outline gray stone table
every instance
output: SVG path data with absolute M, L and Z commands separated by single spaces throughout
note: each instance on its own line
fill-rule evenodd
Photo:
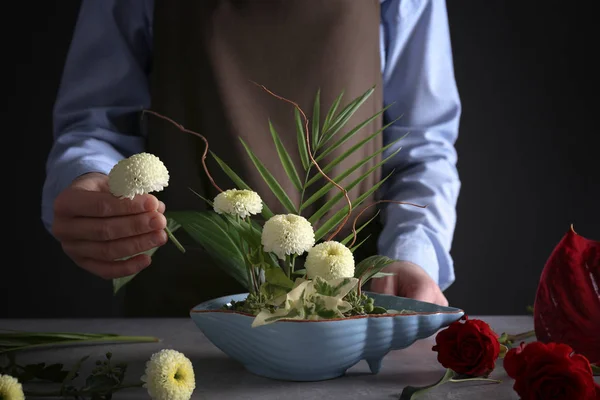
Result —
M 146 361 L 151 354 L 163 348 L 172 348 L 182 352 L 192 361 L 195 369 L 197 387 L 192 399 L 260 399 L 268 400 L 320 399 L 349 399 L 388 400 L 397 399 L 405 385 L 419 386 L 434 383 L 445 372 L 436 359 L 436 353 L 431 350 L 435 337 L 420 340 L 407 349 L 390 352 L 385 359 L 381 372 L 376 375 L 371 375 L 365 362 L 361 362 L 348 371 L 347 376 L 329 381 L 300 383 L 275 381 L 252 375 L 210 343 L 189 319 L 154 319 L 26 320 L 0 320 L 0 329 L 10 329 L 34 331 L 62 331 L 156 336 L 162 340 L 158 343 L 102 345 L 84 346 L 26 352 L 18 356 L 20 363 L 47 362 L 63 362 L 68 368 L 84 355 L 90 355 L 92 359 L 100 358 L 108 351 L 113 352 L 115 361 L 129 362 L 128 378 L 139 381 Z M 491 378 L 502 380 L 502 384 L 478 383 L 445 384 L 424 396 L 422 400 L 445 399 L 472 399 L 501 400 L 519 399 L 512 389 L 512 381 L 506 374 L 500 361 Z M 532 319 L 526 316 L 506 317 L 489 316 L 481 318 L 488 322 L 496 332 L 520 333 L 532 329 Z M 141 387 L 118 392 L 113 399 L 149 399 L 147 393 Z M 90 369 L 94 362 L 88 362 Z M 90 370 L 83 368 L 84 374 Z

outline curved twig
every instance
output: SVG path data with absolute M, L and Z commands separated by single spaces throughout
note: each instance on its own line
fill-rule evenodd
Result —
M 170 118 L 162 115 L 154 111 L 150 110 L 143 110 L 142 113 L 148 113 L 167 121 L 175 126 L 183 132 L 191 134 L 198 137 L 204 141 L 205 145 L 205 149 L 203 153 L 201 161 L 205 172 L 210 182 L 219 192 L 224 192 L 215 182 L 213 178 L 209 172 L 205 161 L 208 153 L 209 147 L 208 140 L 204 136 L 199 133 L 190 130 L 186 128 L 182 125 L 176 122 Z
M 351 248 L 357 240 L 356 224 L 361 215 L 369 208 L 380 203 L 393 203 L 397 204 L 410 205 L 416 207 L 422 208 L 426 208 L 428 206 L 423 206 L 415 204 L 408 202 L 397 201 L 391 200 L 380 200 L 375 202 L 364 207 L 358 214 L 355 218 L 352 227 L 353 239 L 348 247 Z

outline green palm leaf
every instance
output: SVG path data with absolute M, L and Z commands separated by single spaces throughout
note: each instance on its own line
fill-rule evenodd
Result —
M 348 206 L 346 205 L 329 219 L 320 226 L 315 233 L 315 240 L 318 241 L 324 237 L 328 233 L 338 225 L 344 218 L 348 212 Z M 365 201 L 364 200 L 379 188 L 394 172 L 393 171 L 381 180 L 370 189 L 366 192 L 357 198 L 352 204 L 353 210 Z
M 243 189 L 252 190 L 228 165 L 215 154 L 211 152 L 212 157 L 213 157 L 224 172 L 234 183 L 239 189 Z M 263 209 L 262 214 L 265 219 L 271 218 L 274 214 L 263 200 Z
M 309 158 L 303 120 L 298 110 L 296 108 L 294 109 L 295 115 L 295 122 L 297 134 L 298 149 L 300 157 L 303 167 L 305 171 L 310 167 L 311 162 Z
M 277 181 L 270 172 L 252 151 L 242 138 L 240 139 L 249 156 L 263 179 L 267 184 L 273 193 L 284 207 L 291 213 L 298 213 L 294 205 L 291 200 Z
M 323 124 L 322 131 L 323 132 L 327 131 L 329 128 L 331 124 L 331 122 L 339 105 L 340 104 L 344 94 L 343 90 L 341 94 L 336 97 L 326 115 L 326 117 Z
M 367 235 L 367 237 L 366 237 L 357 244 L 350 248 L 351 252 L 353 252 L 353 254 L 356 250 L 357 249 L 369 239 L 371 235 Z
M 312 147 L 313 151 L 316 150 L 317 144 L 319 140 L 319 136 L 320 114 L 320 88 L 316 94 L 313 107 L 312 124 Z
M 321 160 L 344 143 L 353 137 L 358 131 L 371 122 L 387 110 L 392 105 L 388 105 L 388 106 L 379 112 L 370 117 L 366 120 L 361 123 L 347 133 L 341 138 L 336 142 L 325 150 L 320 153 L 315 159 L 318 163 Z M 392 124 L 396 122 L 399 118 L 380 129 L 377 133 L 381 132 Z
M 298 191 L 302 190 L 302 184 L 299 176 L 294 166 L 293 161 L 284 146 L 280 138 L 271 121 L 269 119 L 269 126 L 272 137 L 273 140 L 282 165 L 290 180 L 294 185 Z
M 330 125 L 327 130 L 324 129 L 322 133 L 322 137 L 319 144 L 319 148 L 332 138 L 348 121 L 354 114 L 363 103 L 367 100 L 374 91 L 375 87 L 372 87 L 363 94 L 359 96 L 352 101 L 334 118 L 330 121 Z
M 310 223 L 315 223 L 324 215 L 338 202 L 344 197 L 344 193 L 340 191 L 335 195 L 328 201 L 308 219 Z M 390 159 L 396 155 L 401 149 L 397 149 L 396 151 L 384 159 L 379 162 L 353 181 L 346 187 L 345 186 L 346 191 L 349 191 L 364 180 L 369 175 Z
M 381 271 L 385 267 L 394 262 L 394 260 L 382 255 L 375 255 L 366 258 L 357 264 L 355 270 L 355 278 L 361 279 L 361 285 L 363 285 L 371 279 L 375 275 Z
M 370 223 L 379 215 L 380 211 L 381 210 L 377 210 L 377 211 L 373 217 L 372 217 L 355 230 L 357 235 Z M 353 239 L 354 235 L 353 233 L 350 233 L 347 237 L 343 239 L 340 243 L 345 245 Z
M 372 159 L 392 146 L 402 138 L 400 138 L 395 141 L 386 145 L 368 157 L 362 160 L 333 179 L 333 181 L 339 184 L 341 181 L 352 173 L 357 169 Z M 303 202 L 300 209 L 301 211 L 322 197 L 334 187 L 333 183 L 327 182 L 323 187 L 316 192 L 309 198 Z M 314 177 L 304 186 L 307 187 L 318 180 L 321 176 L 319 175 Z M 329 169 L 338 164 L 333 162 L 322 171 L 327 173 Z M 400 148 L 393 154 L 394 156 L 400 149 Z

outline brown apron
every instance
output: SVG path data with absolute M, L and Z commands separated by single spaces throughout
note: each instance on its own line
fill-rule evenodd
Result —
M 276 93 L 299 104 L 312 122 L 312 107 L 317 89 L 321 90 L 321 123 L 334 99 L 344 90 L 344 97 L 339 109 L 374 85 L 376 90 L 336 138 L 379 111 L 383 106 L 379 46 L 380 0 L 332 0 L 313 2 L 302 0 L 218 0 L 184 1 L 156 0 L 155 4 L 153 34 L 153 63 L 150 80 L 152 109 L 207 137 L 212 151 L 232 167 L 252 189 L 258 192 L 274 213 L 286 213 L 255 169 L 239 139 L 243 139 L 268 168 L 296 204 L 299 200 L 280 163 L 270 134 L 268 120 L 272 121 L 299 172 L 304 171 L 298 154 L 293 106 L 271 96 L 251 82 L 260 83 Z M 207 254 L 183 232 L 176 234 L 188 252 L 182 255 L 170 243 L 160 249 L 153 258 L 153 264 L 129 283 L 125 293 L 126 313 L 132 316 L 186 316 L 191 307 L 207 299 L 247 291 L 219 269 Z M 168 122 L 146 115 L 147 151 L 159 156 L 170 171 L 171 180 L 168 188 L 158 196 L 170 210 L 206 210 L 206 204 L 192 193 L 189 187 L 211 200 L 217 193 L 207 179 L 200 163 L 205 144 L 198 138 L 182 132 Z M 383 135 L 379 136 L 327 174 L 333 178 L 381 147 Z M 323 165 L 381 127 L 381 120 L 377 119 L 319 163 Z M 223 190 L 236 187 L 209 155 L 207 159 L 210 172 Z M 354 199 L 378 182 L 380 173 L 378 169 L 348 194 Z M 356 259 L 376 253 L 377 225 L 371 225 L 371 240 L 361 247 Z M 346 185 L 377 163 L 381 158 L 376 157 L 341 182 Z M 302 214 L 311 215 L 340 190 L 333 188 L 328 195 Z M 351 220 L 337 238 L 341 239 L 350 232 Z M 324 218 L 346 205 L 342 199 Z M 376 210 L 373 206 L 364 216 L 371 217 Z M 321 187 L 323 180 L 311 187 Z M 363 205 L 373 202 L 372 196 Z

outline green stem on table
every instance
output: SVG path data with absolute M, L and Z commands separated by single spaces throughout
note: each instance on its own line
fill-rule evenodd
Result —
M 401 400 L 414 400 L 419 398 L 426 393 L 435 388 L 447 382 L 455 383 L 459 383 L 473 381 L 481 381 L 495 383 L 501 383 L 501 381 L 482 377 L 456 378 L 459 375 L 451 369 L 447 369 L 445 375 L 438 381 L 434 384 L 422 387 L 413 387 L 409 386 L 405 387 L 399 398 Z
M 165 231 L 170 241 L 172 241 L 175 246 L 183 253 L 187 252 L 186 251 L 184 247 L 181 244 L 176 238 L 172 232 L 168 227 L 165 227 Z
M 89 389 L 83 389 L 83 390 L 65 393 L 60 391 L 53 391 L 43 392 L 29 391 L 25 390 L 24 393 L 26 397 L 58 397 L 66 395 L 73 396 L 84 396 L 96 393 L 96 391 Z M 121 390 L 133 388 L 139 388 L 143 387 L 143 382 L 133 384 L 121 385 L 115 387 L 110 390 L 110 393 L 114 393 Z
M 422 387 L 416 387 L 408 386 L 404 388 L 400 396 L 399 400 L 414 400 L 418 398 L 433 389 L 451 380 L 455 376 L 455 372 L 450 369 L 447 369 L 446 372 L 442 378 L 434 384 Z
M 501 383 L 502 381 L 494 379 L 479 377 L 474 377 L 476 378 L 471 378 L 457 379 L 451 378 L 448 382 L 455 383 L 459 383 L 471 381 L 482 381 L 496 383 Z
M 144 336 L 122 336 L 108 335 L 106 336 L 102 336 L 86 339 L 80 339 L 56 341 L 12 347 L 4 347 L 0 348 L 0 354 L 2 353 L 20 350 L 45 347 L 55 345 L 65 345 L 79 343 L 87 344 L 98 343 L 120 343 L 124 342 L 153 343 L 161 341 L 158 337 Z
M 600 365 L 592 364 L 591 365 L 592 371 L 594 376 L 600 376 Z

